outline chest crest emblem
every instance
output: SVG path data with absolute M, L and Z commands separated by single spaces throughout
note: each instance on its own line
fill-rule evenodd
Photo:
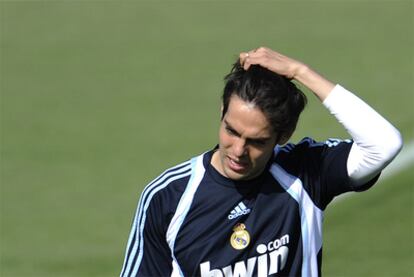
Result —
M 246 231 L 246 227 L 243 223 L 239 223 L 233 227 L 233 232 L 230 238 L 230 243 L 233 248 L 237 250 L 240 250 L 245 248 L 249 245 L 250 241 L 250 236 L 247 230 Z

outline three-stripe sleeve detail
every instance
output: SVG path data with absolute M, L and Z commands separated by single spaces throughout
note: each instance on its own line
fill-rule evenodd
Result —
M 175 243 L 177 235 L 187 215 L 191 205 L 193 201 L 194 195 L 200 183 L 203 178 L 205 171 L 203 164 L 203 155 L 202 155 L 195 158 L 191 160 L 192 166 L 192 172 L 191 177 L 181 198 L 178 205 L 175 213 L 168 227 L 166 235 L 166 240 L 171 250 L 172 257 L 173 263 L 173 271 L 171 275 L 173 277 L 180 276 L 184 276 L 179 265 L 174 253 L 175 247 Z
M 144 253 L 144 245 L 143 234 L 146 217 L 146 212 L 154 195 L 162 189 L 168 186 L 171 182 L 189 176 L 191 173 L 191 162 L 189 161 L 167 170 L 147 186 L 142 193 L 139 202 L 134 218 L 131 232 L 128 240 L 123 267 L 120 276 L 125 277 L 136 276 L 140 266 Z

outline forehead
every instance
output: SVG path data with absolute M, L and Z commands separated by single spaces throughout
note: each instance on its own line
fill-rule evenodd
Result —
M 236 95 L 232 95 L 230 99 L 227 111 L 223 119 L 225 124 L 229 125 L 239 133 L 245 136 L 250 138 L 263 137 L 269 137 L 273 135 L 272 129 L 270 124 L 264 113 L 253 103 L 244 101 Z

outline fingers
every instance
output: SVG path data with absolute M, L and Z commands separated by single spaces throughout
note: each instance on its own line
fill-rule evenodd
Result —
M 260 48 L 245 52 L 240 53 L 240 62 L 244 70 L 248 70 L 251 65 L 258 65 L 271 71 L 284 76 L 290 79 L 294 78 L 300 68 L 303 67 L 303 63 L 299 62 L 280 53 L 265 47 L 260 47 Z
M 245 62 L 248 57 L 249 57 L 249 53 L 247 52 L 241 52 L 239 55 L 240 64 L 244 67 Z
M 256 50 L 251 50 L 247 52 L 244 52 L 240 53 L 239 57 L 240 61 L 240 63 L 244 69 L 244 70 L 248 70 L 249 66 L 250 67 L 252 59 L 252 55 L 254 55 L 255 51 Z
M 265 56 L 267 55 L 268 49 L 264 47 L 259 47 L 261 48 L 254 49 L 247 52 L 241 52 L 239 55 L 240 63 L 244 69 L 244 70 L 248 70 L 250 66 L 256 64 L 260 64 L 262 63 Z

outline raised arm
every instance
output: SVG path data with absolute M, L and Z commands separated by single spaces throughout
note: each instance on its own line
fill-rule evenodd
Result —
M 353 185 L 357 186 L 362 185 L 374 177 L 393 160 L 402 148 L 402 137 L 398 130 L 367 104 L 356 96 L 342 87 L 331 82 L 320 75 L 305 64 L 281 54 L 268 48 L 262 47 L 255 50 L 240 53 L 240 60 L 246 70 L 252 65 L 259 65 L 269 70 L 299 82 L 308 88 L 322 101 L 324 105 L 337 119 L 344 127 L 354 140 L 347 162 L 347 170 Z

